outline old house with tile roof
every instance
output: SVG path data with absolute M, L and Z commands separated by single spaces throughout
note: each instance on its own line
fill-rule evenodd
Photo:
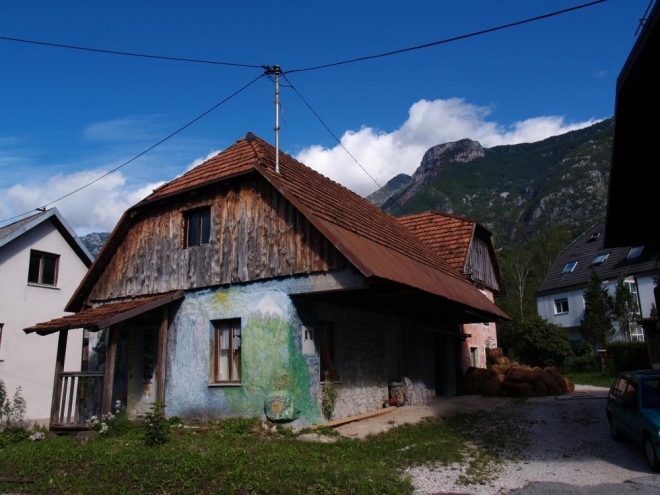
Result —
M 494 301 L 494 297 L 502 292 L 503 286 L 501 271 L 492 239 L 492 233 L 475 221 L 439 212 L 427 212 L 397 217 L 398 221 L 411 231 L 440 256 L 455 270 L 468 278 L 490 301 Z M 462 330 L 465 338 L 457 342 L 457 361 L 460 365 L 463 373 L 470 367 L 486 368 L 487 362 L 486 356 L 488 349 L 497 347 L 497 334 L 495 322 L 464 323 Z
M 604 242 L 605 223 L 600 223 L 590 228 L 559 254 L 537 291 L 537 310 L 540 315 L 549 321 L 567 328 L 572 347 L 577 348 L 582 339 L 579 327 L 584 316 L 584 294 L 590 278 L 591 268 L 596 271 L 610 294 L 614 295 L 616 285 L 619 275 L 623 275 L 627 286 L 636 298 L 640 312 L 640 317 L 649 317 L 654 300 L 654 277 L 660 274 L 660 247 L 656 242 L 643 246 L 605 247 Z M 632 340 L 643 340 L 642 328 L 638 327 L 631 335 Z
M 19 385 L 26 404 L 26 420 L 47 423 L 50 416 L 53 381 L 52 374 L 58 342 L 56 335 L 41 338 L 36 335 L 25 335 L 23 328 L 45 320 L 65 315 L 64 307 L 82 279 L 92 262 L 90 254 L 57 209 L 53 208 L 0 227 L 0 377 L 4 382 L 8 394 L 13 395 Z M 82 342 L 82 329 L 72 331 L 69 359 L 65 366 L 68 371 L 79 371 Z
M 25 328 L 27 333 L 59 334 L 64 346 L 57 357 L 54 405 L 70 403 L 70 390 L 80 389 L 71 409 L 55 411 L 52 422 L 54 428 L 78 428 L 86 415 L 97 410 L 108 411 L 118 400 L 132 413 L 140 413 L 156 400 L 166 402 L 166 414 L 183 417 L 208 418 L 232 415 L 259 416 L 300 426 L 323 422 L 320 406 L 323 381 L 335 381 L 339 390 L 332 417 L 342 418 L 379 409 L 387 398 L 389 381 L 405 377 L 425 383 L 431 394 L 452 395 L 457 381 L 453 350 L 464 322 L 485 322 L 509 318 L 466 278 L 394 218 L 355 194 L 281 152 L 276 171 L 275 148 L 250 133 L 228 149 L 165 185 L 125 212 L 65 309 L 77 314 Z M 88 359 L 81 374 L 66 384 L 60 370 L 68 329 L 82 326 L 90 331 Z

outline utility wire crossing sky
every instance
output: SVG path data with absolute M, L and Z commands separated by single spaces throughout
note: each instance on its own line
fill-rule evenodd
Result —
M 361 11 L 335 30 L 329 15 L 327 27 L 296 25 L 307 44 L 282 44 L 286 48 L 295 45 L 297 61 L 289 48 L 282 51 L 294 69 L 282 68 L 289 88 L 319 122 L 325 138 L 298 124 L 305 119 L 297 106 L 292 113 L 285 99 L 286 123 L 296 121 L 296 128 L 281 134 L 296 136 L 288 140 L 286 152 L 360 194 L 368 194 L 400 172 L 411 174 L 429 146 L 467 137 L 480 141 L 485 146 L 529 142 L 589 125 L 612 114 L 614 89 L 610 83 L 607 111 L 598 113 L 539 111 L 539 102 L 530 100 L 530 89 L 543 65 L 577 67 L 556 53 L 566 49 L 576 59 L 599 59 L 586 74 L 566 75 L 566 80 L 589 79 L 593 86 L 605 78 L 613 81 L 635 38 L 620 43 L 620 32 L 635 32 L 647 2 L 602 0 L 567 6 L 552 12 L 525 16 L 530 7 L 523 2 L 505 2 L 516 9 L 495 9 L 486 2 L 465 2 L 475 10 L 466 15 L 457 6 L 428 26 L 444 33 L 465 26 L 465 33 L 413 45 L 400 41 L 420 36 L 426 15 L 410 16 L 416 5 L 404 12 L 384 4 L 381 11 L 369 13 L 373 22 L 360 24 Z M 177 49 L 170 55 L 151 55 L 146 51 L 99 48 L 105 29 L 79 37 L 95 43 L 46 42 L 47 31 L 39 30 L 40 36 L 10 36 L 0 20 L 0 56 L 6 55 L 9 77 L 2 83 L 3 94 L 18 96 L 15 102 L 0 96 L 0 113 L 19 121 L 18 127 L 0 118 L 0 191 L 6 199 L 0 207 L 0 224 L 61 201 L 58 206 L 79 233 L 111 229 L 121 213 L 160 184 L 212 156 L 256 126 L 267 141 L 272 134 L 272 98 L 241 95 L 239 109 L 228 110 L 219 135 L 218 125 L 202 126 L 200 120 L 261 80 L 268 65 L 217 61 L 201 50 L 198 57 L 179 57 L 175 52 L 196 47 L 194 23 L 183 23 L 171 38 L 187 43 L 162 43 Z M 194 70 L 176 75 L 157 62 L 177 62 L 176 66 L 218 66 L 222 69 L 257 69 L 262 73 L 237 90 L 229 91 L 230 83 L 239 88 L 234 76 L 221 78 Z M 201 97 L 221 89 L 229 95 L 169 135 L 161 131 L 175 121 L 175 115 L 189 111 Z M 338 58 L 339 62 L 320 64 L 295 63 L 311 52 L 315 59 L 329 58 L 337 49 L 326 42 L 340 39 L 343 31 L 351 52 L 358 53 L 379 44 L 386 48 L 373 55 Z M 172 106 L 166 98 L 163 110 L 156 110 L 158 101 L 135 89 L 141 82 L 156 96 L 174 79 L 179 87 Z M 499 71 L 508 77 L 510 90 L 504 99 L 499 79 L 483 77 L 498 66 L 516 67 L 515 61 L 524 61 L 528 71 Z M 75 139 L 43 151 L 42 146 L 72 132 L 67 125 L 48 126 L 55 121 L 71 120 L 85 122 Z M 516 108 L 502 125 L 487 120 L 489 115 L 502 112 L 500 100 L 513 98 Z M 254 60 L 255 47 L 242 47 L 240 38 L 230 45 L 234 60 Z M 290 75 L 306 76 L 317 105 L 292 84 Z M 153 33 L 172 34 L 163 29 L 176 9 L 168 7 L 153 24 Z M 441 62 L 429 56 L 430 48 L 449 44 L 463 48 L 451 50 Z M 545 76 L 557 80 L 545 88 L 565 95 L 566 82 L 550 69 Z M 193 125 L 198 132 L 175 145 L 163 144 Z M 387 39 L 375 30 L 379 21 L 399 28 Z M 130 71 L 122 70 L 117 60 L 126 57 L 145 61 L 141 67 L 131 62 Z M 396 129 L 392 114 L 406 108 L 408 104 L 408 119 Z M 30 76 L 37 66 L 52 76 L 44 83 Z M 577 98 L 571 108 L 599 108 L 584 98 Z M 144 158 L 124 176 L 118 171 L 139 158 Z M 332 67 L 335 78 L 311 74 Z M 486 18 L 494 27 L 469 29 Z M 551 57 L 527 49 L 551 49 L 555 52 Z M 184 84 L 199 81 L 205 86 L 193 84 L 195 91 L 184 91 Z M 517 40 L 513 34 L 501 39 L 503 32 L 524 31 Z M 621 46 L 608 52 L 608 41 L 617 40 Z M 48 102 L 41 110 L 29 97 Z M 607 33 L 609 38 L 593 39 L 593 33 Z M 350 38 L 351 30 L 360 30 L 361 38 Z M 122 19 L 129 24 L 138 21 L 135 15 Z M 64 107 L 74 118 L 60 118 Z M 481 77 L 475 77 L 474 65 L 483 69 Z M 184 16 L 195 18 L 203 13 L 185 12 Z M 497 23 L 516 14 L 519 20 Z M 605 44 L 603 53 L 588 51 Z M 130 152 L 149 140 L 154 144 Z M 330 128 L 343 129 L 341 139 Z M 392 64 L 377 61 L 394 56 Z M 590 18 L 586 14 L 609 8 Z M 609 69 L 596 68 L 607 60 Z M 92 15 L 93 7 L 79 15 Z M 159 146 L 163 150 L 157 155 L 151 152 Z M 485 101 L 473 99 L 487 93 Z M 267 23 L 267 13 L 258 23 Z M 65 56 L 73 50 L 82 54 Z M 92 56 L 105 61 L 101 66 Z M 460 88 L 463 94 L 449 93 Z M 97 104 L 108 96 L 107 104 Z

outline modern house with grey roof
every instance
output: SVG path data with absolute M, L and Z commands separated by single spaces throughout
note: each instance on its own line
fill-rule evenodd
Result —
M 642 318 L 649 317 L 654 300 L 654 277 L 660 274 L 660 247 L 656 244 L 610 248 L 604 247 L 604 223 L 600 223 L 589 229 L 579 237 L 558 256 L 538 289 L 537 296 L 537 310 L 540 315 L 551 322 L 568 328 L 572 346 L 576 347 L 582 340 L 579 327 L 585 311 L 584 294 L 590 278 L 591 267 L 595 269 L 611 295 L 614 295 L 617 280 L 620 274 L 624 275 L 626 284 L 637 299 Z M 630 337 L 634 340 L 643 340 L 643 333 L 640 326 Z
M 92 257 L 73 230 L 55 207 L 0 227 L 0 375 L 10 396 L 20 385 L 27 407 L 25 419 L 38 422 L 47 422 L 50 416 L 53 376 L 58 345 L 58 336 L 41 337 L 24 333 L 23 328 L 47 319 L 66 315 L 64 307 L 92 263 Z M 83 336 L 82 329 L 72 331 L 65 370 L 80 371 Z

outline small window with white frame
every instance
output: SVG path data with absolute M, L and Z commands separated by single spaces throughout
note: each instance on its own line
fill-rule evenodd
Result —
M 562 274 L 572 273 L 576 267 L 578 263 L 578 261 L 574 261 L 567 263 L 562 271 Z
M 32 284 L 53 286 L 57 285 L 59 262 L 60 256 L 56 254 L 33 250 L 31 249 L 28 272 L 28 283 Z
M 644 248 L 644 246 L 637 246 L 631 248 L 627 256 L 627 260 L 632 259 L 640 257 Z
M 565 298 L 554 299 L 555 313 L 556 315 L 565 314 L 569 313 L 569 307 L 568 300 L 569 299 Z

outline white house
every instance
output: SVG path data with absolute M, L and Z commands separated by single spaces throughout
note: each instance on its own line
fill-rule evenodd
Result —
M 21 387 L 23 397 L 27 402 L 26 420 L 47 424 L 50 414 L 58 336 L 54 335 L 45 337 L 24 334 L 23 329 L 38 322 L 67 314 L 63 310 L 91 264 L 92 258 L 88 251 L 55 207 L 0 228 L 0 378 L 4 381 L 8 395 L 13 395 L 17 387 Z M 80 371 L 82 344 L 82 330 L 75 330 L 69 336 L 69 344 L 65 369 L 69 371 Z
M 601 278 L 610 295 L 614 296 L 617 280 L 620 274 L 624 274 L 625 282 L 636 297 L 641 318 L 649 318 L 654 300 L 654 277 L 660 274 L 660 249 L 657 245 L 617 247 L 609 248 L 604 247 L 604 222 L 590 228 L 559 254 L 537 291 L 537 310 L 539 315 L 551 322 L 568 328 L 571 345 L 575 348 L 582 340 L 579 327 L 585 311 L 584 294 L 590 278 L 592 266 Z M 639 327 L 632 331 L 631 340 L 643 340 L 643 329 Z

